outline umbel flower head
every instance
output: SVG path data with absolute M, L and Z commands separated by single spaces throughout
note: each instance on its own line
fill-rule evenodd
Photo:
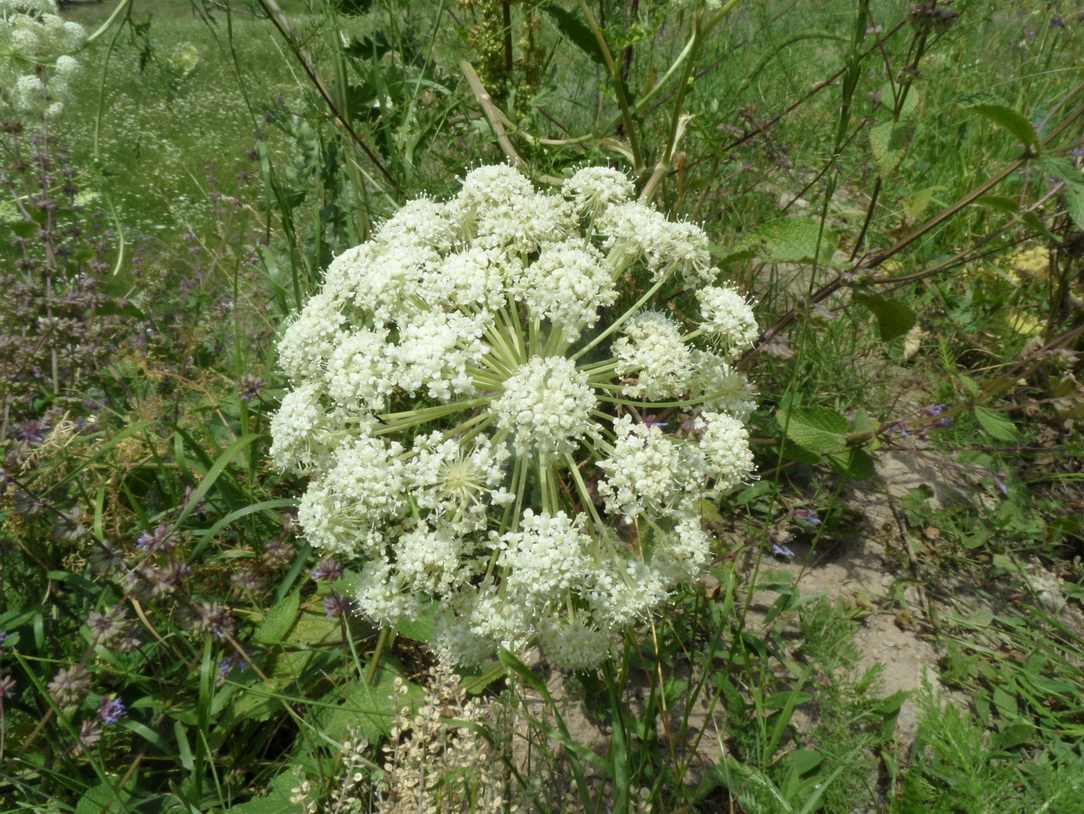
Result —
M 29 113 L 54 117 L 61 112 L 69 81 L 78 67 L 75 59 L 69 55 L 81 47 L 85 39 L 84 29 L 77 23 L 63 20 L 59 15 L 55 0 L 0 0 L 0 115 Z
M 700 523 L 700 501 L 717 497 L 749 477 L 753 464 L 743 421 L 753 406 L 752 389 L 730 363 L 756 339 L 756 322 L 741 294 L 719 283 L 704 231 L 632 200 L 632 185 L 622 173 L 606 168 L 581 169 L 553 193 L 538 192 L 527 178 L 509 166 L 485 166 L 468 173 L 457 196 L 444 203 L 424 198 L 408 202 L 369 242 L 343 253 L 331 264 L 322 287 L 285 331 L 278 353 L 292 386 L 272 422 L 272 457 L 281 469 L 313 477 L 297 513 L 307 539 L 323 554 L 361 566 L 355 600 L 362 611 L 384 626 L 436 611 L 435 647 L 444 660 L 468 663 L 488 658 L 500 646 L 539 641 L 551 661 L 572 670 L 594 666 L 607 656 L 614 632 L 643 617 L 708 563 L 711 544 Z M 693 305 L 692 318 L 677 317 L 665 304 L 683 296 Z

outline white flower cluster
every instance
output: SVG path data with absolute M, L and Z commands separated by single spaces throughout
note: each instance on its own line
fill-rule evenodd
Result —
M 355 596 L 362 611 L 384 626 L 435 613 L 434 647 L 446 661 L 475 662 L 491 657 L 497 648 L 538 641 L 553 663 L 572 669 L 589 668 L 606 657 L 617 630 L 642 618 L 710 561 L 710 540 L 699 521 L 699 501 L 718 496 L 748 478 L 754 466 L 743 421 L 754 406 L 752 388 L 730 363 L 756 339 L 756 324 L 748 305 L 734 289 L 719 285 L 702 230 L 632 200 L 633 186 L 625 175 L 608 168 L 581 169 L 554 193 L 540 192 L 513 167 L 489 165 L 467 175 L 457 196 L 446 202 L 415 199 L 382 225 L 372 240 L 339 256 L 328 269 L 324 284 L 286 329 L 279 346 L 280 361 L 293 386 L 272 421 L 272 458 L 282 470 L 312 476 L 297 515 L 309 542 L 324 553 L 354 559 L 361 568 Z M 701 319 L 684 324 L 661 308 L 683 292 L 698 293 Z
M 52 119 L 61 112 L 70 80 L 78 68 L 76 60 L 70 55 L 81 47 L 85 39 L 85 32 L 81 25 L 61 18 L 54 0 L 0 0 L 0 115 L 44 115 Z

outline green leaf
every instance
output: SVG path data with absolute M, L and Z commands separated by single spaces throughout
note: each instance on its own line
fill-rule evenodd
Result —
M 1076 186 L 1071 186 L 1067 184 L 1062 190 L 1065 200 L 1067 210 L 1074 224 L 1080 229 L 1084 229 L 1084 187 Z
M 606 66 L 606 60 L 598 41 L 590 28 L 578 19 L 575 14 L 556 5 L 551 4 L 542 7 L 543 11 L 553 19 L 558 29 L 564 37 L 590 57 L 594 61 L 601 65 Z
M 824 454 L 841 451 L 846 447 L 846 434 L 849 428 L 846 418 L 833 410 L 821 407 L 810 407 L 806 408 L 795 408 L 786 413 L 777 413 L 777 421 L 789 440 L 800 446 L 817 453 Z
M 262 623 L 255 633 L 255 638 L 259 643 L 268 644 L 281 642 L 297 620 L 298 613 L 300 606 L 300 595 L 299 591 L 294 591 L 270 608 L 265 615 Z
M 1029 120 L 1024 116 L 1015 110 L 1003 104 L 998 103 L 995 97 L 989 94 L 983 93 L 965 97 L 962 103 L 965 108 L 981 115 L 1011 134 L 1019 141 L 1029 148 L 1037 148 L 1039 144 L 1039 138 Z
M 885 298 L 879 295 L 867 295 L 860 297 L 856 297 L 856 301 L 871 311 L 877 320 L 881 340 L 887 342 L 905 334 L 915 325 L 917 318 L 915 312 L 906 305 L 898 300 Z
M 324 709 L 317 715 L 317 724 L 325 737 L 340 743 L 347 737 L 351 726 L 371 743 L 377 743 L 390 732 L 397 710 L 404 706 L 414 707 L 422 699 L 423 691 L 416 685 L 404 679 L 404 685 L 408 687 L 408 692 L 405 696 L 396 694 L 395 678 L 402 678 L 402 671 L 395 668 L 391 660 L 386 657 L 382 660 L 371 687 L 360 680 L 353 682 L 345 691 L 337 690 L 325 697 L 325 702 L 337 702 L 333 707 Z
M 39 229 L 39 224 L 28 221 L 17 221 L 7 224 L 10 228 L 18 237 L 27 238 L 31 238 L 35 237 Z
M 1066 158 L 1060 157 L 1044 156 L 1039 162 L 1045 175 L 1052 177 L 1068 185 L 1078 186 L 1084 188 L 1084 177 L 1074 163 Z
M 819 263 L 829 263 L 838 244 L 835 234 L 825 226 L 823 231 L 818 221 L 806 218 L 794 218 L 786 217 L 767 222 L 743 235 L 731 250 L 731 254 L 724 262 L 736 255 L 751 251 L 758 257 L 768 262 Z
M 875 478 L 877 473 L 874 462 L 871 456 L 862 449 L 850 449 L 840 452 L 832 453 L 827 456 L 828 460 L 834 471 L 842 477 L 857 480 L 869 480 Z
M 225 809 L 225 814 L 301 814 L 303 807 L 290 801 L 294 789 L 302 785 L 303 780 L 299 768 L 295 767 L 278 775 L 269 783 L 267 795 Z
M 98 814 L 104 811 L 119 811 L 126 807 L 126 803 L 131 797 L 131 793 L 127 791 L 118 792 L 104 780 L 97 785 L 87 789 L 77 804 L 75 810 L 76 814 Z
M 1029 741 L 1036 730 L 1034 726 L 1025 720 L 1021 719 L 1007 725 L 994 735 L 991 746 L 998 750 L 1009 750 L 1022 745 Z
M 984 407 L 976 406 L 974 410 L 976 418 L 985 432 L 996 440 L 1006 442 L 1018 441 L 1021 437 L 1019 432 L 1011 420 L 999 413 Z
M 1084 229 L 1084 176 L 1074 163 L 1065 158 L 1045 157 L 1040 161 L 1044 172 L 1062 182 L 1064 186 L 1062 191 L 1069 215 L 1078 228 Z
M 878 427 L 878 423 L 872 419 L 867 410 L 863 406 L 856 409 L 853 425 L 854 431 L 858 433 L 873 433 Z
M 1019 199 L 1011 196 L 1004 196 L 984 195 L 975 200 L 975 204 L 988 207 L 1005 213 L 1011 215 L 1016 215 L 1019 211 Z
M 940 184 L 915 191 L 904 198 L 901 204 L 908 217 L 914 220 L 921 218 L 929 208 L 930 204 L 936 201 L 940 203 L 935 196 L 937 192 L 947 189 Z
M 898 167 L 904 157 L 916 129 L 912 123 L 904 121 L 887 121 L 871 128 L 869 136 L 871 149 L 878 168 L 879 173 L 883 178 L 891 175 Z
M 435 630 L 435 623 L 438 607 L 436 603 L 430 602 L 425 604 L 416 618 L 411 621 L 401 621 L 395 626 L 396 632 L 414 641 L 424 643 L 431 643 Z

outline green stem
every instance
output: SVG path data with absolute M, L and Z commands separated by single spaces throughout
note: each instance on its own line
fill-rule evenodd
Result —
M 642 158 L 636 133 L 636 127 L 625 91 L 624 83 L 621 77 L 620 68 L 614 60 L 605 37 L 585 0 L 578 0 L 579 5 L 598 44 L 611 78 L 624 123 L 636 173 L 640 173 L 645 166 Z
M 669 278 L 669 273 L 664 273 L 659 279 L 635 304 L 604 330 L 589 343 L 574 354 L 571 359 L 575 361 L 592 349 L 623 325 L 626 321 L 639 311 L 642 306 L 652 297 L 653 297 Z
M 385 649 L 389 647 L 394 638 L 395 633 L 393 628 L 385 627 L 380 630 L 375 648 L 364 677 L 366 686 L 373 686 L 382 656 Z

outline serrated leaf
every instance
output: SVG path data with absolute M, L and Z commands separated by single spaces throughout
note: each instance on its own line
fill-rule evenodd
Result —
M 915 129 L 913 124 L 903 121 L 887 121 L 871 128 L 869 136 L 871 149 L 878 168 L 879 173 L 883 178 L 891 175 L 898 167 L 905 155 L 914 133 Z
M 268 610 L 261 625 L 254 634 L 256 641 L 265 644 L 281 642 L 296 621 L 300 604 L 300 595 L 299 591 L 294 591 Z
M 889 341 L 905 334 L 916 324 L 917 317 L 914 311 L 906 305 L 898 300 L 885 298 L 879 295 L 866 295 L 855 300 L 871 311 L 877 320 L 881 341 Z
M 918 92 L 913 85 L 908 88 L 898 115 L 899 120 L 909 118 L 917 109 L 919 98 Z M 889 109 L 895 109 L 897 102 L 896 93 L 903 91 L 903 87 L 886 81 L 880 92 L 882 104 Z
M 1068 186 L 1078 186 L 1084 189 L 1084 177 L 1074 163 L 1067 158 L 1046 156 L 1039 161 L 1045 175 L 1052 177 L 1064 183 Z
M 125 791 L 118 792 L 104 780 L 97 785 L 88 788 L 78 802 L 75 809 L 76 814 L 96 814 L 109 810 L 119 810 L 131 797 L 131 792 Z
M 745 234 L 732 249 L 732 254 L 753 251 L 757 257 L 769 262 L 813 262 L 826 263 L 830 261 L 838 243 L 835 234 L 825 226 L 822 232 L 820 222 L 811 219 L 786 217 L 767 222 Z
M 787 413 L 779 413 L 776 418 L 789 440 L 800 446 L 817 453 L 824 454 L 840 451 L 846 447 L 846 434 L 848 430 L 848 423 L 845 417 L 831 409 L 820 407 L 794 408 Z
M 1039 138 L 1030 121 L 1017 111 L 996 101 L 996 97 L 984 93 L 965 97 L 962 103 L 964 107 L 981 115 L 1011 134 L 1019 141 L 1029 148 L 1036 148 L 1039 144 Z
M 597 39 L 589 27 L 582 22 L 575 14 L 556 5 L 550 4 L 542 7 L 543 11 L 553 19 L 558 29 L 565 38 L 599 64 L 605 66 L 606 60 Z
M 1075 225 L 1080 229 L 1084 229 L 1084 176 L 1074 163 L 1065 158 L 1055 157 L 1044 157 L 1041 162 L 1042 169 L 1048 175 L 1060 181 L 1064 184 L 1062 191 L 1068 212 Z
M 1011 442 L 1019 440 L 1021 436 L 1012 421 L 1003 415 L 984 407 L 975 406 L 974 410 L 976 418 L 984 431 L 997 441 Z
M 1084 188 L 1066 185 L 1063 189 L 1063 193 L 1068 213 L 1077 228 L 1084 230 Z

